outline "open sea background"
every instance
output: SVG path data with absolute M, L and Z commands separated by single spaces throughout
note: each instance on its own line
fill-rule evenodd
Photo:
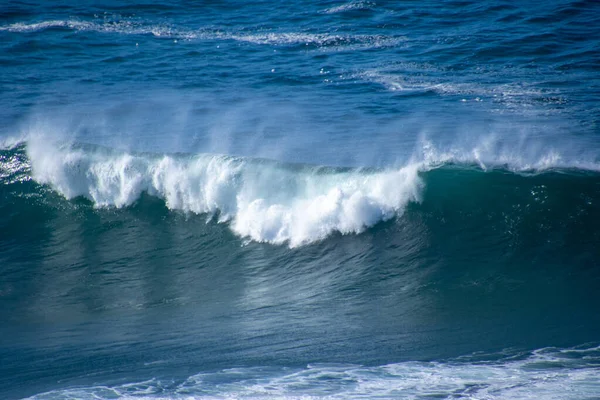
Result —
M 600 1 L 289 1 L 159 1 L 59 0 L 42 2 L 3 0 L 0 9 L 0 399 L 391 398 L 432 399 L 600 399 Z

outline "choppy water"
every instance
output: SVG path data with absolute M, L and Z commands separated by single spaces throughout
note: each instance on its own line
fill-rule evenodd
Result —
M 591 399 L 600 397 L 600 228 L 600 78 L 600 3 L 571 1 L 514 3 L 498 1 L 398 2 L 148 2 L 132 5 L 108 1 L 36 3 L 9 1 L 0 5 L 0 390 L 2 398 L 67 399 L 166 398 L 510 398 Z

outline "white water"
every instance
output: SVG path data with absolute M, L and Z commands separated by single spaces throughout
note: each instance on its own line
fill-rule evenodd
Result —
M 321 240 L 335 232 L 344 234 L 359 233 L 379 222 L 399 216 L 410 201 L 419 201 L 422 185 L 416 165 L 386 171 L 368 172 L 357 170 L 343 171 L 326 171 L 322 168 L 287 168 L 278 164 L 217 155 L 200 155 L 192 157 L 150 156 L 100 151 L 87 151 L 69 146 L 60 146 L 44 140 L 29 140 L 27 147 L 33 177 L 37 182 L 48 185 L 68 199 L 80 196 L 88 198 L 98 207 L 125 207 L 135 202 L 143 192 L 163 199 L 169 209 L 215 216 L 219 222 L 227 222 L 236 234 L 259 242 L 286 243 L 293 247 Z
M 540 349 L 523 358 L 506 360 L 499 362 L 407 362 L 371 367 L 356 365 L 317 364 L 301 368 L 237 368 L 194 375 L 175 385 L 155 379 L 113 387 L 103 386 L 84 387 L 54 391 L 33 396 L 30 400 L 73 399 L 164 399 L 239 398 L 268 399 L 279 398 L 310 399 L 315 398 L 343 399 L 350 398 L 413 399 L 432 398 L 485 400 L 500 399 L 575 399 L 579 400 L 596 399 L 600 390 L 600 381 L 597 361 L 598 351 L 598 347 L 579 349 Z

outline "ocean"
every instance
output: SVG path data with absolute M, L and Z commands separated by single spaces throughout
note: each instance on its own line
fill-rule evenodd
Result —
M 144 0 L 134 3 L 111 0 L 1 1 L 0 13 L 0 399 L 74 399 L 600 399 L 600 1 L 336 1 Z

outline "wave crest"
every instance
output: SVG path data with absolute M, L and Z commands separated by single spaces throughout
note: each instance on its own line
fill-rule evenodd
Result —
M 82 196 L 92 201 L 96 207 L 125 207 L 135 202 L 143 192 L 163 199 L 169 209 L 208 215 L 228 223 L 236 234 L 259 242 L 286 243 L 293 247 L 321 240 L 335 232 L 344 234 L 359 233 L 379 222 L 401 215 L 406 205 L 412 201 L 419 201 L 423 184 L 416 165 L 388 171 L 336 170 L 319 167 L 293 167 L 264 161 L 217 155 L 177 156 L 173 155 L 153 156 L 53 145 L 40 141 L 31 140 L 26 149 L 31 162 L 33 177 L 37 182 L 48 185 L 68 199 Z

